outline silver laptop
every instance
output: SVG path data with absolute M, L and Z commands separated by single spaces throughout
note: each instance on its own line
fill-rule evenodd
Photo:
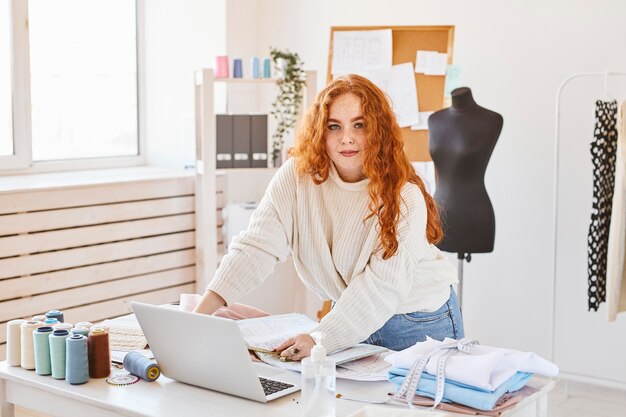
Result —
M 130 303 L 156 360 L 165 376 L 177 381 L 262 402 L 266 402 L 300 390 L 299 382 L 300 378 L 298 373 L 270 367 L 265 364 L 256 364 L 252 362 L 237 323 L 233 320 L 206 315 L 180 311 L 170 308 L 135 302 Z

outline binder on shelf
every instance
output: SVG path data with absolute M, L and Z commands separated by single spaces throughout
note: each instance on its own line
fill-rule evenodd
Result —
M 233 115 L 233 168 L 248 168 L 251 166 L 250 161 L 251 131 L 250 124 L 250 115 Z
M 233 116 L 225 114 L 216 114 L 216 169 L 233 168 Z
M 268 137 L 268 118 L 267 114 L 256 114 L 251 116 L 251 142 L 250 159 L 251 167 L 258 167 L 267 168 L 268 164 L 268 149 L 267 145 Z

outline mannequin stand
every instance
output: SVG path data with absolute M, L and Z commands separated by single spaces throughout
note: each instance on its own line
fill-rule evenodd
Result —
M 458 279 L 457 296 L 460 308 L 462 308 L 463 280 L 463 263 L 465 259 L 468 263 L 471 262 L 471 254 L 458 253 Z

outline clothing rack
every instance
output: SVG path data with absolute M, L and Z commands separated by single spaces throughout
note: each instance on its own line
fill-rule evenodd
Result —
M 553 222 L 554 226 L 553 245 L 552 298 L 553 303 L 552 307 L 551 326 L 551 357 L 550 359 L 554 361 L 556 353 L 556 338 L 555 334 L 556 320 L 556 302 L 557 280 L 557 256 L 558 210 L 559 174 L 559 156 L 561 99 L 564 88 L 573 80 L 579 78 L 587 78 L 604 77 L 604 96 L 609 98 L 609 78 L 615 76 L 626 76 L 626 72 L 615 72 L 607 69 L 603 72 L 587 72 L 575 73 L 569 76 L 562 81 L 556 93 L 555 108 L 555 146 L 554 151 L 555 155 L 554 174 L 554 201 Z

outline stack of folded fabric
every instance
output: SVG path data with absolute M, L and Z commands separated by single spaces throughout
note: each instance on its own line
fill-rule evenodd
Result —
M 525 386 L 534 373 L 552 378 L 558 374 L 558 368 L 552 363 L 533 353 L 481 345 L 468 339 L 439 341 L 430 339 L 386 357 L 393 367 L 388 376 L 389 380 L 398 386 L 397 399 L 413 405 L 437 407 L 468 414 L 485 414 L 498 415 L 518 402 L 525 396 L 532 394 L 535 390 Z

